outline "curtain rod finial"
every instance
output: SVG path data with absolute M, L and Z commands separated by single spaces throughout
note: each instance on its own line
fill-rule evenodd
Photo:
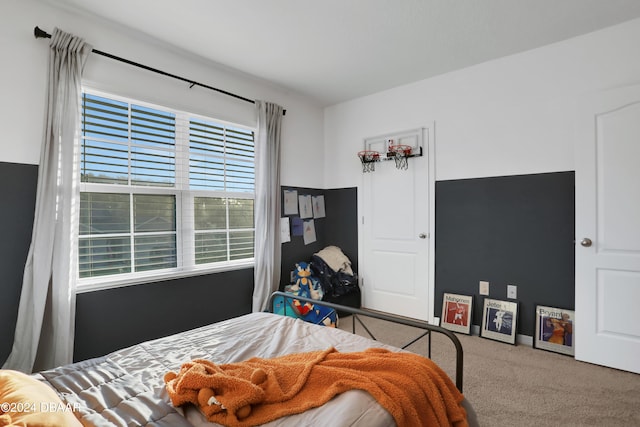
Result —
M 37 26 L 35 27 L 34 28 L 34 34 L 35 38 L 49 38 L 52 36 Z

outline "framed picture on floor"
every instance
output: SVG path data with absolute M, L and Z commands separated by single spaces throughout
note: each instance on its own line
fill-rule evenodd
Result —
M 498 300 L 487 298 L 484 298 L 481 331 L 481 336 L 487 338 L 515 345 L 517 332 L 517 321 L 518 303 L 516 302 Z
M 533 347 L 572 356 L 574 355 L 574 340 L 573 340 L 575 313 L 571 310 L 539 305 L 537 305 L 535 312 L 535 333 Z
M 441 326 L 451 331 L 470 334 L 471 328 L 471 313 L 473 305 L 473 297 L 471 296 L 448 293 L 444 293 L 442 309 Z

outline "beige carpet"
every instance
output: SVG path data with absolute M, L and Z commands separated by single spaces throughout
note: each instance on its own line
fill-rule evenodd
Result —
M 510 345 L 475 336 L 457 334 L 464 351 L 464 394 L 474 407 L 481 426 L 640 426 L 640 375 L 625 372 L 577 361 L 572 357 L 541 350 L 524 345 Z M 406 326 L 392 325 L 376 319 L 360 317 L 379 341 L 400 347 L 418 335 L 417 330 Z M 453 377 L 454 372 L 453 346 L 434 334 L 432 358 Z M 407 348 L 411 351 L 427 356 L 427 341 L 423 339 Z M 353 322 L 350 317 L 341 319 L 339 328 L 351 331 Z M 366 331 L 356 323 L 356 333 L 367 336 Z

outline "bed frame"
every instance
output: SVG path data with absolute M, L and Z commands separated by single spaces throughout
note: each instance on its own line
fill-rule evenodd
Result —
M 352 315 L 352 332 L 355 333 L 355 325 L 357 320 L 372 339 L 377 340 L 370 330 L 366 326 L 362 321 L 359 316 L 374 318 L 417 328 L 424 330 L 419 336 L 407 343 L 400 348 L 404 349 L 424 337 L 428 340 L 428 357 L 431 358 L 432 339 L 432 333 L 439 333 L 448 337 L 455 347 L 456 353 L 455 384 L 459 391 L 463 392 L 463 351 L 462 346 L 456 335 L 452 332 L 441 327 L 424 322 L 389 314 L 356 308 L 294 295 L 279 291 L 271 295 L 269 300 L 268 311 L 273 313 L 274 301 L 276 297 L 283 297 L 284 301 L 288 301 L 297 300 L 331 308 L 342 314 L 347 313 Z M 284 304 L 285 314 L 289 304 Z
M 428 357 L 431 357 L 431 335 L 438 332 L 447 336 L 456 349 L 456 372 L 451 381 L 436 381 L 433 388 L 444 388 L 449 397 L 457 396 L 453 385 L 462 392 L 462 346 L 452 332 L 428 323 L 362 309 L 300 297 L 293 294 L 280 292 L 272 295 L 270 311 L 278 311 L 275 315 L 264 312 L 247 314 L 141 343 L 115 351 L 107 355 L 39 372 L 32 377 L 50 392 L 49 387 L 56 392 L 61 402 L 77 406 L 76 415 L 84 425 L 104 426 L 109 421 L 110 425 L 127 426 L 133 425 L 190 427 L 202 425 L 207 417 L 196 406 L 187 406 L 181 414 L 168 400 L 165 381 L 168 369 L 176 373 L 185 363 L 198 359 L 212 360 L 219 364 L 242 362 L 252 357 L 270 359 L 298 352 L 330 350 L 329 346 L 334 346 L 341 351 L 363 352 L 377 346 L 392 351 L 401 351 L 398 347 L 375 342 L 370 330 L 365 327 L 370 336 L 350 336 L 350 332 L 305 322 L 290 316 L 281 316 L 285 307 L 295 299 L 327 307 L 329 311 L 352 315 L 353 325 L 363 317 L 373 318 L 413 327 L 421 335 L 406 346 L 425 336 L 429 341 Z M 383 408 L 373 397 L 362 393 L 343 393 L 336 404 L 318 407 L 313 416 L 328 421 L 321 425 L 331 425 L 336 416 L 343 416 L 344 424 L 364 426 L 387 426 L 394 416 Z M 465 410 L 469 426 L 478 426 L 477 417 L 470 402 L 464 397 L 458 404 Z M 291 425 L 308 425 L 306 414 L 292 415 Z M 438 340 L 433 346 L 446 345 L 446 355 L 453 353 L 447 342 Z M 435 370 L 425 377 L 440 376 L 441 370 Z M 454 362 L 452 355 L 446 359 L 447 366 Z M 277 303 L 286 302 L 274 309 L 273 304 L 277 296 Z M 274 336 L 267 332 L 276 330 L 281 332 Z M 462 413 L 456 409 L 456 419 Z

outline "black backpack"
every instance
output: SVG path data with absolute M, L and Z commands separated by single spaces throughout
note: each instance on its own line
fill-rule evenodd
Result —
M 323 288 L 325 299 L 348 294 L 359 291 L 357 275 L 350 275 L 341 270 L 336 272 L 332 270 L 322 258 L 316 255 L 312 255 L 310 264 L 313 275 L 317 278 Z

